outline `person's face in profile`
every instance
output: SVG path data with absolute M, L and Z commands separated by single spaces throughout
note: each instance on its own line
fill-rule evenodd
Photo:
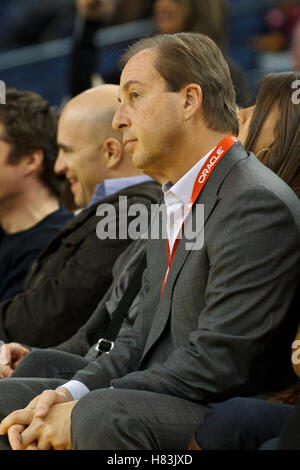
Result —
M 180 145 L 183 131 L 182 100 L 180 93 L 170 92 L 164 79 L 155 68 L 156 51 L 148 49 L 133 56 L 126 65 L 121 75 L 119 99 L 120 103 L 113 120 L 113 128 L 122 132 L 125 150 L 131 154 L 134 165 L 141 170 L 162 173 L 170 164 L 170 159 L 176 155 L 177 150 Z
M 70 189 L 73 194 L 75 203 L 77 207 L 83 208 L 87 206 L 92 196 L 96 186 L 103 181 L 106 169 L 106 163 L 103 154 L 103 149 L 99 142 L 90 132 L 88 120 L 84 123 L 75 113 L 74 117 L 71 112 L 63 113 L 59 120 L 58 131 L 58 141 L 59 151 L 54 170 L 58 174 L 64 174 L 70 184 Z
M 296 71 L 300 71 L 300 21 L 295 28 L 293 34 L 291 45 L 291 51 L 293 63 L 293 67 Z
M 0 123 L 0 205 L 3 204 L 12 203 L 16 198 L 21 196 L 26 187 L 27 178 L 29 174 L 27 162 L 30 160 L 30 156 L 25 155 L 21 158 L 14 162 L 9 162 L 9 158 L 14 146 L 6 141 L 4 125 Z
M 273 108 L 271 109 L 266 118 L 255 141 L 252 151 L 257 155 L 264 150 L 269 148 L 274 142 L 276 138 L 276 127 L 280 117 L 280 113 L 278 105 L 274 104 Z M 240 129 L 238 139 L 245 145 L 254 111 L 257 106 L 254 106 L 238 111 L 238 117 Z

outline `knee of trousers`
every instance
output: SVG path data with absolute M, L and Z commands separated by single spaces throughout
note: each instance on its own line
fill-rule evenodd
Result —
M 206 417 L 204 423 L 196 430 L 196 439 L 200 447 L 207 450 L 220 450 L 227 449 L 244 450 L 257 449 L 261 440 L 267 439 L 277 435 L 287 414 L 291 411 L 289 405 L 280 405 L 262 400 L 251 398 L 236 397 L 213 406 L 211 411 Z
M 13 379 L 7 378 L 9 379 L 0 379 L 0 421 L 10 414 L 12 412 L 18 409 L 22 409 L 27 405 L 30 400 L 27 401 L 26 398 L 23 398 L 22 389 L 17 381 Z
M 35 375 L 35 370 L 37 369 L 41 370 L 42 369 L 46 370 L 48 365 L 49 360 L 48 355 L 48 350 L 37 349 L 32 351 L 25 356 L 21 361 L 17 368 L 20 370 L 28 371 L 28 373 L 26 373 L 25 377 L 34 377 Z M 31 372 L 32 370 L 32 374 L 31 376 Z
M 71 432 L 72 448 L 79 450 L 117 450 L 128 449 L 133 443 L 134 435 L 131 431 L 139 427 L 136 419 L 132 416 L 126 405 L 126 396 L 124 400 L 122 395 L 126 395 L 126 391 L 106 389 L 92 391 L 78 401 L 72 412 L 71 423 Z
M 53 359 L 53 351 L 46 349 L 36 349 L 27 354 L 20 362 L 14 371 L 12 375 L 13 378 L 44 378 L 56 376 L 50 372 L 56 367 L 55 356 Z
M 196 440 L 199 446 L 205 450 L 220 450 L 234 447 L 235 443 L 246 431 L 247 434 L 251 426 L 253 417 L 249 411 L 247 402 L 245 398 L 236 397 L 215 405 L 212 408 L 205 418 L 204 422 L 198 428 L 195 434 Z

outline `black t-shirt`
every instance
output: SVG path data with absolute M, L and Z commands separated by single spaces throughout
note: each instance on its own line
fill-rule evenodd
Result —
M 55 235 L 66 222 L 74 216 L 62 207 L 60 209 L 50 214 L 33 227 L 27 230 L 11 234 L 7 234 L 0 226 L 0 302 L 8 299 L 23 291 L 24 280 L 32 262 L 48 244 Z

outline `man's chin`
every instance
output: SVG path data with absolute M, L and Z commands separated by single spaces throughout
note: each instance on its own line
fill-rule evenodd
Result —
M 77 194 L 77 195 L 73 193 L 75 205 L 79 208 L 83 208 L 86 207 L 85 202 L 84 202 L 82 197 L 81 196 Z
M 146 171 L 148 167 L 147 163 L 147 159 L 142 155 L 136 152 L 135 152 L 131 155 L 132 157 L 132 161 L 135 167 L 143 171 Z

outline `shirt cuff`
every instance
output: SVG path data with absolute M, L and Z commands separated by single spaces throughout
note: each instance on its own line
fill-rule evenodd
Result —
M 90 390 L 81 382 L 76 380 L 72 380 L 68 382 L 67 382 L 58 388 L 57 390 L 60 388 L 66 388 L 71 394 L 74 400 L 78 400 L 90 392 Z

